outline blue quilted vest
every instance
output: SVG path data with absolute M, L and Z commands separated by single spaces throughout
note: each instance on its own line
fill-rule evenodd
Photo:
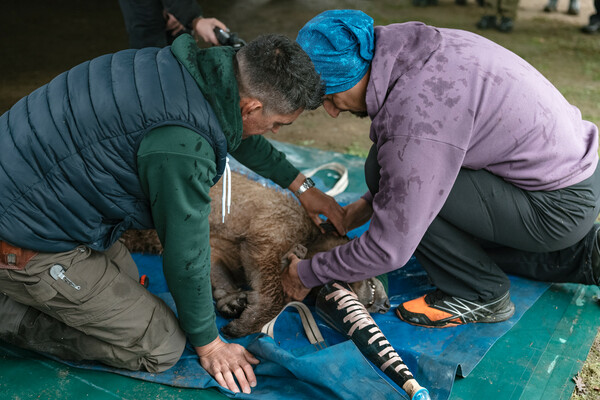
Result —
M 149 203 L 142 190 L 137 173 L 136 156 L 139 145 L 145 134 L 154 128 L 166 125 L 179 125 L 193 130 L 207 139 L 215 151 L 218 171 L 223 172 L 227 143 L 215 114 L 192 77 L 168 49 L 147 48 L 140 50 L 127 50 L 99 57 L 84 63 L 62 74 L 21 100 L 0 117 L 0 238 L 14 245 L 44 252 L 68 251 L 81 244 L 100 251 L 107 249 L 129 228 L 140 229 L 153 227 Z

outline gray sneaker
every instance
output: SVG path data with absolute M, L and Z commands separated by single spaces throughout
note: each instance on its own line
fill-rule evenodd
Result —
M 509 291 L 496 299 L 484 302 L 472 301 L 448 295 L 439 290 L 437 290 L 426 295 L 399 305 L 396 310 L 397 316 L 404 321 L 414 325 L 437 328 L 455 326 L 470 323 L 481 322 L 488 323 L 505 321 L 515 313 L 515 305 L 511 302 Z

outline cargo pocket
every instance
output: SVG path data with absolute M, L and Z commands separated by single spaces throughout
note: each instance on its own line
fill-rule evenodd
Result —
M 119 275 L 119 271 L 106 256 L 104 253 L 93 251 L 86 247 L 81 246 L 74 250 L 75 254 L 69 258 L 67 262 L 62 263 L 58 262 L 48 268 L 47 274 L 43 279 L 52 280 L 52 286 L 61 296 L 74 305 L 81 305 L 92 299 L 107 288 Z M 52 274 L 52 270 L 55 266 L 61 274 Z
M 39 282 L 32 284 L 25 284 L 23 285 L 27 294 L 28 294 L 30 298 L 25 298 L 21 299 L 17 297 L 12 297 L 17 301 L 38 308 L 49 310 L 51 309 L 47 303 L 54 298 L 57 294 L 57 292 L 51 285 L 41 279 Z
M 148 301 L 148 298 L 140 297 L 130 302 L 125 302 L 128 306 L 122 307 L 123 303 L 116 305 L 114 309 L 121 307 L 117 313 L 108 313 L 104 314 L 102 319 L 96 320 L 89 320 L 84 324 L 79 321 L 71 321 L 76 323 L 79 329 L 89 335 L 93 335 L 100 338 L 104 341 L 132 351 L 139 351 L 138 346 L 135 345 L 146 333 L 154 315 L 155 305 Z
M 113 307 L 120 297 L 114 295 L 113 290 L 115 282 L 120 280 L 120 274 L 118 269 L 112 261 L 104 253 L 93 251 L 86 247 L 80 246 L 72 251 L 48 260 L 43 267 L 43 271 L 38 273 L 42 281 L 46 282 L 57 294 L 47 303 L 55 317 L 70 326 L 77 327 L 99 318 Z

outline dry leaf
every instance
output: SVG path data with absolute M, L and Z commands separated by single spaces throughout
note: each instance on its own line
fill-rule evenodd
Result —
M 586 385 L 581 377 L 580 377 L 578 373 L 573 379 L 576 385 L 576 388 L 577 394 L 585 394 L 587 390 L 587 389 Z

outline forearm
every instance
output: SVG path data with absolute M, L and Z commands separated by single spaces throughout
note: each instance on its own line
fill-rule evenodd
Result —
M 217 334 L 210 279 L 210 256 L 208 216 L 210 212 L 210 199 L 209 192 L 215 172 L 214 152 L 207 142 L 194 132 L 180 127 L 164 127 L 153 130 L 143 140 L 138 151 L 138 169 L 140 180 L 150 203 L 154 224 L 164 249 L 163 262 L 165 277 L 176 304 L 181 325 L 194 345 L 203 345 L 215 339 Z
M 190 204 L 188 209 L 184 206 L 177 206 L 177 199 L 169 198 L 163 203 L 158 198 L 154 206 L 153 216 L 158 234 L 163 244 L 163 269 L 167 285 L 176 305 L 181 326 L 186 333 L 191 343 L 196 346 L 201 346 L 211 342 L 217 337 L 218 333 L 215 322 L 210 276 L 210 261 L 209 228 L 208 215 L 210 211 L 210 199 L 207 192 L 206 197 Z M 181 185 L 175 184 L 172 192 L 176 192 L 175 188 L 182 190 Z
M 289 184 L 287 188 L 293 193 L 297 193 L 296 192 L 300 187 L 306 179 L 306 176 L 300 172 L 299 172 L 295 179 Z
M 207 216 L 204 224 L 193 224 L 197 227 L 191 230 L 179 229 L 174 233 L 167 231 L 163 256 L 163 268 L 166 281 L 176 305 L 181 326 L 194 346 L 203 346 L 213 341 L 219 335 L 215 322 L 216 318 L 213 306 L 212 292 L 210 276 L 210 252 Z
M 164 248 L 163 255 L 163 270 L 167 284 L 177 307 L 179 320 L 191 343 L 196 346 L 202 346 L 214 340 L 218 334 L 215 322 L 210 275 L 209 215 L 210 211 L 210 199 L 208 192 L 210 186 L 207 181 L 200 190 L 193 190 L 200 193 L 190 194 L 175 198 L 169 196 L 163 204 L 157 199 L 153 211 L 156 228 Z M 186 192 L 186 183 L 170 178 L 174 184 L 169 193 Z
M 240 345 L 225 343 L 220 339 L 215 322 L 210 276 L 209 216 L 210 210 L 210 198 L 209 191 L 216 173 L 215 154 L 210 145 L 193 131 L 179 127 L 164 127 L 153 130 L 144 137 L 138 151 L 138 172 L 143 189 L 149 200 L 156 229 L 163 246 L 163 267 L 167 284 L 175 301 L 181 326 L 194 346 L 203 368 L 222 386 L 235 392 L 239 391 L 238 384 L 246 394 L 256 385 L 256 378 L 251 366 L 259 362 Z
M 368 202 L 364 197 L 344 207 L 346 213 L 344 221 L 344 225 L 346 226 L 349 231 L 353 229 L 357 228 L 367 223 L 371 218 L 373 213 L 373 209 L 370 202 Z
M 402 267 L 411 257 L 433 219 L 439 213 L 459 171 L 462 152 L 458 149 L 436 142 L 429 142 L 427 148 L 431 155 L 423 154 L 423 144 L 413 140 L 407 142 L 397 141 L 387 141 L 379 150 L 382 177 L 392 177 L 380 180 L 380 187 L 370 206 L 364 197 L 359 200 L 354 211 L 358 224 L 372 212 L 369 229 L 362 235 L 348 243 L 323 253 L 319 253 L 310 260 L 299 262 L 298 273 L 303 284 L 309 288 L 335 280 L 356 281 L 376 276 Z M 429 156 L 434 160 L 452 160 L 452 162 L 430 161 L 425 166 L 422 160 Z M 404 151 L 404 156 L 401 160 L 396 156 L 400 151 Z M 414 167 L 421 164 L 420 170 Z

